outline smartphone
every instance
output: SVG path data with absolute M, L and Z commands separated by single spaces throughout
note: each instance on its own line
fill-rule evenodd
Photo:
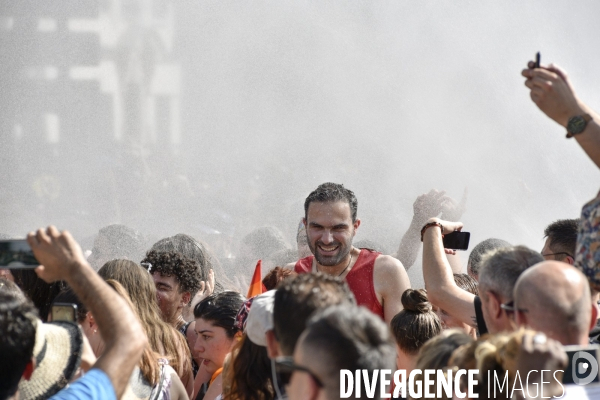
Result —
M 0 268 L 14 269 L 35 268 L 41 264 L 36 259 L 28 243 L 25 239 L 10 239 L 8 240 L 0 240 Z
M 600 382 L 598 358 L 600 347 L 599 345 L 590 345 L 584 346 L 572 345 L 568 345 L 564 347 L 568 357 L 568 365 L 564 372 L 563 379 L 563 384 L 571 384 L 586 385 L 590 383 L 596 383 Z
M 444 248 L 455 250 L 467 250 L 468 248 L 470 237 L 470 232 L 464 232 L 456 231 L 449 234 L 444 235 L 443 240 L 443 244 Z
M 77 322 L 76 318 L 77 312 L 77 305 L 72 303 L 53 303 L 51 312 L 52 316 L 52 321 L 60 321 Z
M 535 67 L 533 68 L 539 68 L 540 66 L 541 56 L 540 52 L 537 52 L 536 54 Z

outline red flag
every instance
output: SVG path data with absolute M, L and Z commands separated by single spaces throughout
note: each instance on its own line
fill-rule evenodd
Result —
M 250 285 L 247 296 L 247 298 L 250 298 L 266 292 L 266 289 L 262 283 L 262 269 L 261 271 L 262 261 L 258 260 Z

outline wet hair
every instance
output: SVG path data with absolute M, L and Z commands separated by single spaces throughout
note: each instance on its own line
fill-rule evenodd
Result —
M 204 281 L 208 281 L 208 273 L 210 269 L 214 269 L 216 260 L 205 244 L 186 234 L 181 234 L 181 233 L 174 236 L 164 238 L 153 244 L 150 250 L 155 250 L 159 252 L 166 252 L 173 251 L 179 253 L 185 257 L 190 259 L 196 261 L 200 269 L 200 280 Z M 215 281 L 215 291 L 219 292 L 223 290 L 222 285 Z
M 493 238 L 489 238 L 479 243 L 474 247 L 469 255 L 468 262 L 468 268 L 472 275 L 478 276 L 483 256 L 488 252 L 492 251 L 499 248 L 510 247 L 512 246 L 509 242 L 499 239 Z
M 136 261 L 143 257 L 145 252 L 146 244 L 144 237 L 137 231 L 132 228 L 119 224 L 113 224 L 100 229 L 89 259 L 89 261 L 96 270 L 102 266 L 96 264 L 96 257 L 100 257 L 105 260 L 123 258 Z M 96 248 L 97 240 L 101 236 L 105 241 L 107 247 Z
M 343 304 L 326 308 L 319 311 L 309 319 L 301 344 L 301 350 L 320 364 L 318 378 L 322 380 L 328 398 L 339 398 L 340 390 L 340 370 L 365 370 L 372 374 L 375 370 L 395 369 L 395 352 L 388 327 L 380 318 L 365 308 L 347 304 Z M 381 383 L 377 382 L 375 390 L 379 394 Z M 366 391 L 362 391 L 362 398 L 367 399 Z
M 394 316 L 391 321 L 391 328 L 397 344 L 404 353 L 416 355 L 425 342 L 441 333 L 443 330 L 442 322 L 434 311 L 432 305 L 428 300 L 426 292 L 424 289 L 415 290 L 411 289 L 406 289 L 402 295 L 401 299 L 404 309 Z
M 201 282 L 200 269 L 197 262 L 182 255 L 174 251 L 161 252 L 154 250 L 150 250 L 142 261 L 142 263 L 149 263 L 151 266 L 149 270 L 152 274 L 157 272 L 164 276 L 174 276 L 179 285 L 179 293 L 187 292 L 191 293 L 190 302 L 201 287 Z
M 420 369 L 421 371 L 430 370 L 442 370 L 446 375 L 451 367 L 450 363 L 453 353 L 458 349 L 473 342 L 473 338 L 460 329 L 450 329 L 444 331 L 439 335 L 433 338 L 423 345 L 417 356 L 415 363 L 415 369 Z M 423 375 L 419 374 L 415 381 L 414 385 L 423 385 Z M 435 381 L 432 392 L 433 394 L 439 389 Z M 444 399 L 448 398 L 443 395 L 437 398 Z
M 304 204 L 305 218 L 307 218 L 309 205 L 313 202 L 320 202 L 325 203 L 343 201 L 349 204 L 351 212 L 352 221 L 355 222 L 357 218 L 357 209 L 358 203 L 356 197 L 352 191 L 347 189 L 341 184 L 328 182 L 320 185 L 312 192 L 307 197 Z
M 147 343 L 140 359 L 138 363 L 142 376 L 153 386 L 157 385 L 159 380 L 159 370 L 158 359 L 159 357 L 157 353 L 153 352 L 150 343 Z M 113 279 L 109 279 L 105 282 L 122 297 L 127 304 L 139 319 L 139 314 L 137 314 L 136 310 L 125 288 L 117 281 Z
M 523 246 L 513 246 L 515 247 L 501 248 L 486 254 L 481 263 L 481 270 L 479 276 L 479 283 L 480 291 L 491 290 L 503 297 L 504 300 L 513 300 L 513 290 L 517 280 L 523 271 L 532 266 L 544 260 L 540 253 Z
M 231 352 L 232 357 L 228 367 L 224 368 L 223 391 L 223 397 L 232 400 L 271 400 L 275 398 L 272 381 L 271 366 L 266 347 L 255 344 L 244 334 L 241 339 L 234 347 Z M 229 385 L 225 384 L 229 381 Z
M 442 369 L 448 366 L 449 362 L 454 351 L 458 348 L 466 344 L 473 342 L 473 338 L 460 329 L 453 328 L 445 330 L 435 337 L 430 340 L 422 346 L 415 363 L 415 368 L 424 370 L 427 369 Z
M 0 364 L 0 398 L 4 399 L 13 396 L 17 390 L 19 382 L 27 365 L 31 360 L 35 343 L 36 331 L 35 320 L 37 313 L 33 304 L 22 296 L 0 289 L 0 353 L 2 357 Z
M 578 229 L 580 219 L 565 219 L 561 220 L 558 220 L 547 226 L 544 232 L 544 237 L 549 239 L 549 247 L 551 247 L 553 252 L 565 252 L 574 257 L 576 248 Z
M 448 362 L 460 369 L 478 369 L 480 378 L 474 388 L 474 392 L 479 394 L 479 398 L 485 398 L 490 386 L 494 383 L 486 378 L 508 376 L 507 384 L 495 392 L 494 398 L 501 399 L 510 399 L 510 388 L 514 387 L 516 377 L 518 373 L 517 368 L 517 358 L 521 352 L 524 334 L 534 335 L 534 331 L 522 328 L 513 332 L 504 332 L 492 335 L 486 335 L 457 349 Z M 467 379 L 461 379 L 461 389 L 467 388 L 468 384 Z M 557 378 L 561 378 L 560 372 Z
M 315 311 L 331 306 L 342 304 L 355 305 L 356 301 L 346 282 L 336 277 L 320 273 L 306 273 L 289 280 L 285 280 L 277 290 L 275 294 L 273 312 L 274 332 L 284 355 L 292 355 L 297 341 L 306 326 L 306 322 Z
M 478 296 L 479 294 L 478 282 L 473 278 L 467 274 L 462 273 L 458 274 L 454 273 L 453 276 L 455 282 L 458 287 L 474 295 Z
M 240 330 L 235 325 L 236 316 L 240 308 L 246 299 L 240 293 L 232 291 L 225 291 L 219 293 L 210 295 L 198 303 L 194 309 L 194 316 L 196 319 L 201 318 L 217 327 L 223 328 L 230 339 Z
M 34 270 L 30 269 L 11 269 L 15 282 L 23 292 L 33 303 L 38 310 L 38 312 L 42 321 L 47 322 L 48 315 L 51 309 L 51 304 L 53 303 L 54 299 L 66 286 L 65 282 L 60 281 L 49 283 L 38 277 Z
M 144 268 L 130 260 L 113 260 L 104 264 L 97 273 L 105 280 L 112 279 L 120 283 L 127 292 L 132 302 L 135 311 L 147 336 L 152 350 L 167 359 L 169 363 L 176 371 L 178 376 L 183 377 L 191 371 L 191 361 L 187 341 L 184 336 L 167 323 L 163 321 L 157 301 L 157 294 L 156 287 L 151 275 Z
M 252 249 L 252 251 L 258 259 L 265 259 L 271 255 L 279 251 L 285 250 L 288 248 L 281 232 L 275 227 L 268 226 L 266 227 L 262 227 L 255 229 L 243 238 L 242 242 Z
M 298 275 L 294 270 L 288 268 L 284 268 L 277 266 L 268 272 L 262 281 L 267 290 L 271 290 L 276 289 L 281 282 L 289 277 L 294 277 Z

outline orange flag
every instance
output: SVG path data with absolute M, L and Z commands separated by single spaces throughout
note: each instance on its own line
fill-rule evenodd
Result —
M 250 298 L 266 292 L 266 289 L 262 283 L 262 269 L 261 271 L 262 261 L 258 260 L 250 285 L 247 296 L 247 298 Z

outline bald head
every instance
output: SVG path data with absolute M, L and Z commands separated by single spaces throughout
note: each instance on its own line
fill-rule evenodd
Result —
M 514 299 L 517 310 L 517 323 L 545 333 L 548 336 L 560 342 L 564 345 L 573 344 L 586 345 L 592 317 L 592 308 L 589 285 L 587 279 L 579 270 L 568 264 L 556 261 L 545 261 L 534 266 L 525 271 L 518 279 L 514 291 Z

